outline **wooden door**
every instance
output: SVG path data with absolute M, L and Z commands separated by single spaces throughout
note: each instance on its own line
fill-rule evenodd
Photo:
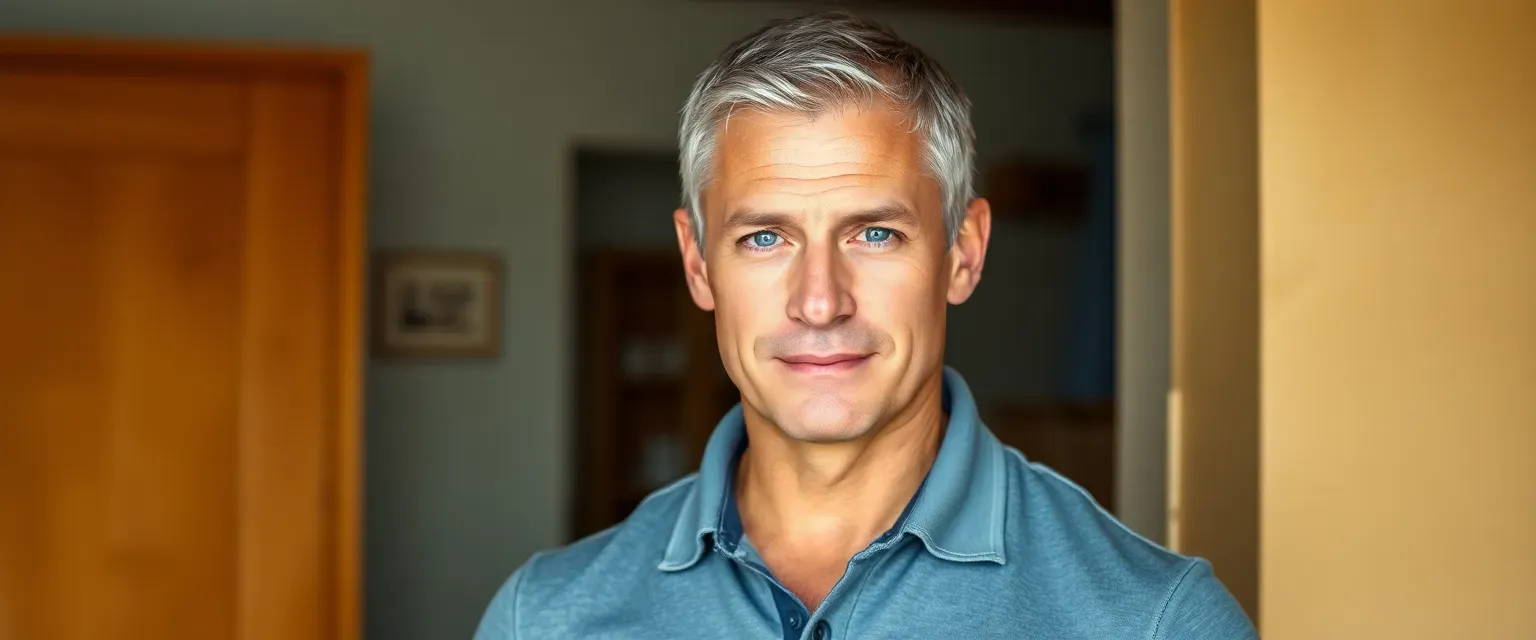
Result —
M 358 566 L 358 349 L 364 69 L 360 55 L 11 38 L 0 38 L 0 638 L 95 639 L 328 639 L 356 637 Z

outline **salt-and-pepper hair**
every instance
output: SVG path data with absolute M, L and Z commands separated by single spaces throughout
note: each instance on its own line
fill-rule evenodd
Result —
M 714 169 L 717 135 L 733 112 L 746 109 L 777 113 L 821 114 L 852 104 L 894 103 L 905 112 L 913 130 L 925 139 L 925 168 L 942 188 L 944 220 L 949 243 L 953 243 L 973 195 L 974 133 L 970 118 L 970 101 L 955 81 L 934 60 L 881 25 L 840 12 L 826 12 L 773 22 L 729 47 L 697 79 L 683 108 L 679 136 L 683 206 L 690 212 L 695 236 L 702 247 L 705 226 L 700 196 Z

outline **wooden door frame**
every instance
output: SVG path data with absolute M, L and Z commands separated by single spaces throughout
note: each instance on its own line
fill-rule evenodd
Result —
M 1255 622 L 1259 622 L 1260 476 L 1260 290 L 1259 93 L 1256 0 L 1172 0 L 1168 1 L 1171 231 L 1171 390 L 1168 402 L 1168 455 L 1169 545 L 1176 551 L 1210 560 L 1218 577 Z
M 127 39 L 114 37 L 52 36 L 0 32 L 0 68 L 34 65 L 56 69 L 74 64 L 93 69 L 109 67 L 131 71 L 243 73 L 253 75 L 322 75 L 340 88 L 338 158 L 337 236 L 339 319 L 336 359 L 339 397 L 330 465 L 334 473 L 330 571 L 335 577 L 333 638 L 354 640 L 360 637 L 362 581 L 361 545 L 363 461 L 362 448 L 363 319 L 366 264 L 366 192 L 369 74 L 369 57 L 364 50 L 241 43 Z

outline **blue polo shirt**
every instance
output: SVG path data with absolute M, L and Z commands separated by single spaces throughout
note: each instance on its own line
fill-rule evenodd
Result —
M 841 579 L 814 613 L 783 587 L 745 538 L 731 488 L 736 462 L 746 443 L 740 406 L 725 416 L 712 434 L 698 472 L 650 495 L 623 523 L 565 547 L 535 554 L 508 579 L 492 600 L 475 637 L 479 640 L 507 639 L 606 638 L 636 640 L 697 638 L 828 639 L 900 638 L 1085 640 L 1132 639 L 1257 639 L 1253 626 L 1204 560 L 1182 556 L 1159 547 L 1122 526 L 1076 485 L 1000 443 L 979 420 L 973 398 L 959 374 L 945 368 L 944 400 L 949 420 L 935 464 L 895 525 L 851 558 Z

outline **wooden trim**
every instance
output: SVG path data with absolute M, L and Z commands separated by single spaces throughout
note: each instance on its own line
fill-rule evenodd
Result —
M 368 236 L 367 209 L 368 136 L 371 122 L 369 100 L 371 82 L 366 54 L 355 52 L 336 54 L 329 54 L 340 77 L 342 126 L 338 234 L 339 284 L 338 293 L 340 308 L 338 322 L 339 398 L 333 468 L 337 474 L 334 486 L 339 495 L 333 512 L 336 518 L 333 532 L 335 584 L 335 637 L 339 640 L 356 640 L 362 637 L 361 625 L 364 572 L 362 561 L 364 479 L 363 398 L 366 285 Z
M 128 39 L 111 36 L 48 36 L 0 31 L 0 56 L 11 62 L 31 60 L 51 64 L 87 62 L 96 67 L 105 64 L 181 69 L 202 67 L 221 70 L 238 69 L 250 71 L 303 72 L 319 72 L 335 74 L 348 83 L 357 82 L 366 87 L 369 57 L 365 49 L 245 42 L 236 43 L 200 40 L 148 40 Z
M 1219 578 L 1254 621 L 1262 619 L 1259 604 L 1260 462 L 1260 271 L 1259 96 L 1256 0 L 1221 2 L 1174 0 L 1169 5 L 1171 259 L 1171 376 L 1178 430 L 1170 433 L 1169 449 L 1178 459 L 1169 467 L 1171 516 L 1177 518 L 1177 551 L 1209 560 Z
M 314 144 L 314 139 L 334 130 L 329 116 L 315 110 L 331 98 L 331 88 L 313 83 L 256 82 L 250 88 L 243 248 L 239 419 L 237 535 L 236 638 L 247 640 L 271 637 L 317 638 L 333 629 L 331 570 L 324 565 L 332 559 L 326 540 L 333 526 L 324 492 L 311 504 L 293 504 L 295 495 L 308 498 L 308 490 L 334 482 L 325 460 L 336 403 L 330 348 L 339 337 L 316 332 L 307 321 L 322 310 L 329 315 L 335 293 L 333 287 L 302 277 L 328 268 L 334 258 L 326 235 L 334 229 L 332 184 L 298 177 L 327 171 L 332 159 L 295 151 Z
M 89 36 L 57 36 L 0 32 L 0 61 L 10 68 L 32 64 L 56 68 L 76 64 L 93 69 L 120 67 L 126 70 L 155 72 L 240 71 L 255 74 L 323 74 L 338 86 L 340 139 L 336 141 L 338 186 L 335 246 L 339 281 L 336 285 L 339 309 L 336 380 L 337 406 L 331 464 L 333 469 L 329 559 L 334 564 L 325 569 L 333 589 L 327 604 L 331 639 L 355 640 L 361 636 L 362 567 L 363 397 L 363 320 L 367 235 L 366 192 L 369 119 L 369 54 L 363 49 L 280 44 L 150 40 Z

